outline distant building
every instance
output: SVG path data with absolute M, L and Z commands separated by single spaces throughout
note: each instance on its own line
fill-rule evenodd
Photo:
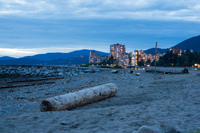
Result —
M 97 56 L 96 51 L 90 51 L 89 62 L 90 63 L 99 63 L 103 61 L 103 60 L 107 60 L 107 57 L 102 55 L 100 55 L 98 54 Z
M 134 50 L 136 51 L 130 53 L 131 59 L 131 66 L 137 66 L 140 58 L 141 56 L 140 52 L 138 50 Z
M 149 58 L 151 64 L 153 61 L 153 55 L 152 54 L 148 54 L 147 57 L 147 61 Z
M 117 43 L 117 44 L 110 45 L 110 53 L 109 57 L 113 56 L 113 59 L 117 59 L 119 61 L 119 65 L 126 66 L 130 65 L 129 64 L 129 55 L 130 54 L 126 53 L 125 45 L 122 45 Z
M 176 45 L 175 47 L 172 47 L 174 48 L 170 50 L 172 50 L 174 54 L 178 54 L 178 56 L 181 56 L 182 50 L 178 48 L 177 47 Z
M 139 61 L 144 60 L 145 63 L 148 59 L 148 57 L 146 53 L 142 50 L 140 50 L 139 52 L 140 58 L 139 56 Z
M 110 45 L 110 57 L 112 55 L 114 59 L 117 59 L 122 57 L 126 50 L 125 49 L 125 45 L 122 45 L 117 43 L 117 44 Z
M 122 55 L 119 59 L 118 57 L 119 65 L 125 66 L 129 66 L 130 65 L 129 62 L 129 54 L 127 53 L 126 53 L 122 54 Z
M 156 61 L 159 61 L 159 58 L 163 56 L 163 55 L 159 53 L 157 54 L 156 55 Z M 155 55 L 152 55 L 152 59 L 151 64 L 155 59 Z
M 146 54 L 143 50 L 137 51 L 139 50 L 135 50 L 135 51 L 130 53 L 131 61 L 131 66 L 137 66 L 138 65 L 138 61 L 139 63 L 142 59 L 144 62 L 147 62 L 147 60 L 151 60 L 150 61 L 151 64 L 155 59 L 155 55 L 150 54 Z M 161 56 L 164 56 L 162 54 L 158 53 L 156 56 L 156 61 L 158 61 Z
M 119 61 L 119 65 L 125 66 L 129 66 L 129 65 L 133 66 L 137 66 L 140 61 L 143 60 L 145 62 L 147 62 L 147 60 L 151 60 L 150 61 L 151 64 L 155 59 L 155 55 L 150 54 L 146 54 L 143 50 L 137 51 L 139 50 L 134 50 L 134 52 L 129 53 L 131 54 L 126 53 L 125 49 L 125 45 L 122 45 L 117 43 L 117 44 L 110 45 L 110 52 L 109 59 L 112 55 L 113 57 L 113 58 L 118 60 Z M 158 61 L 161 56 L 163 56 L 162 54 L 158 53 L 156 56 L 156 61 Z
M 96 62 L 96 51 L 90 51 L 89 62 L 90 63 Z

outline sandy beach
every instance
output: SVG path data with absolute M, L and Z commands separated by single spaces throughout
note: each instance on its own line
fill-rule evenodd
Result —
M 56 83 L 50 84 L 0 89 L 0 132 L 5 133 L 42 132 L 51 133 L 55 132 L 80 133 L 100 133 L 122 133 L 120 132 L 129 133 L 135 132 L 143 125 L 155 126 L 163 129 L 163 131 L 173 127 L 174 128 L 182 133 L 186 133 L 196 128 L 200 128 L 200 77 L 200 71 L 189 70 L 189 74 L 157 74 L 155 79 L 153 73 L 148 73 L 143 70 L 135 70 L 132 74 L 127 70 L 121 70 L 116 74 L 110 73 L 110 71 L 101 71 L 98 73 L 82 74 L 71 76 L 64 76 L 64 79 L 48 80 Z M 43 99 L 63 94 L 70 93 L 86 88 L 99 85 L 105 84 L 108 83 L 115 83 L 118 87 L 118 91 L 117 96 L 93 103 L 70 110 L 42 112 L 40 110 L 40 104 Z M 17 80 L 10 78 L 1 79 L 0 85 L 4 85 L 8 81 Z M 136 73 L 140 73 L 140 75 L 136 77 Z

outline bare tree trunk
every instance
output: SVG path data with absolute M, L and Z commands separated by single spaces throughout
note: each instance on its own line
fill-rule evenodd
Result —
M 118 88 L 115 83 L 110 83 L 106 84 L 84 89 L 77 92 L 61 95 L 51 98 L 46 99 L 41 102 L 40 107 L 41 112 L 50 111 L 71 110 L 70 109 L 80 106 L 90 103 L 102 100 L 116 95 Z

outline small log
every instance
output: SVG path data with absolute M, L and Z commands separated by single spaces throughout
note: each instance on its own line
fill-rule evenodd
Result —
M 169 74 L 179 74 L 188 73 L 188 69 L 179 67 L 156 67 L 156 72 L 160 73 Z M 145 70 L 147 72 L 155 72 L 155 67 L 146 67 Z
M 118 73 L 118 70 L 111 70 L 111 73 Z
M 41 112 L 49 111 L 53 111 L 68 110 L 87 104 L 94 102 L 96 102 L 110 97 L 115 96 L 118 90 L 118 87 L 114 83 L 110 83 L 106 84 L 84 89 L 77 92 L 61 95 L 51 98 L 46 99 L 41 102 L 40 107 Z
M 45 82 L 41 83 L 34 83 L 22 84 L 8 85 L 6 85 L 0 86 L 0 88 L 9 88 L 18 87 L 29 86 L 38 85 L 49 84 L 53 84 L 56 82 Z
M 50 78 L 43 78 L 35 79 L 23 80 L 9 81 L 6 83 L 10 83 L 23 82 L 29 82 L 38 81 L 49 80 L 60 79 L 64 79 L 64 77 L 54 77 Z

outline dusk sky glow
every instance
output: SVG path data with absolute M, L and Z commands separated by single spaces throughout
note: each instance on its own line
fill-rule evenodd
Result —
M 112 44 L 118 43 L 126 45 L 126 51 L 130 52 L 134 50 L 146 49 L 154 47 L 156 42 L 158 42 L 158 48 L 169 48 L 188 38 L 199 35 L 200 27 L 200 1 L 194 0 L 187 1 L 183 0 L 173 1 L 175 0 L 166 0 L 162 1 L 158 0 L 125 0 L 121 1 L 115 0 L 66 0 L 62 1 L 50 0 L 0 0 L 0 57 L 3 56 L 20 57 L 50 52 L 62 52 L 67 53 L 75 50 L 86 49 L 96 50 L 104 52 L 109 52 L 109 46 Z

